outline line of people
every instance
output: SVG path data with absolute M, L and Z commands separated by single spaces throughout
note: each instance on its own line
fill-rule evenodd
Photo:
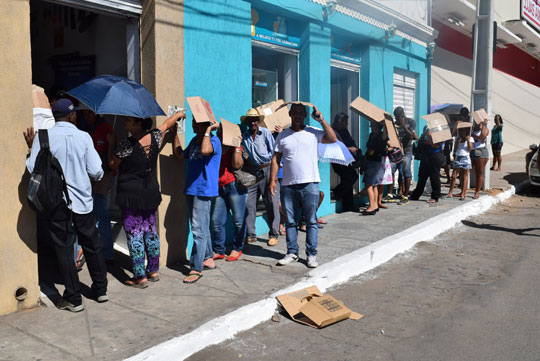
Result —
M 79 122 L 77 110 L 70 99 L 63 98 L 53 102 L 52 109 L 55 125 L 47 131 L 51 153 L 59 162 L 63 171 L 69 199 L 73 200 L 72 205 L 63 204 L 51 212 L 41 215 L 46 231 L 53 243 L 66 290 L 57 304 L 58 308 L 76 312 L 83 310 L 79 281 L 73 255 L 74 243 L 78 240 L 86 257 L 96 301 L 104 303 L 108 300 L 107 290 L 106 265 L 113 261 L 112 243 L 108 238 L 111 229 L 99 226 L 110 222 L 106 199 L 101 199 L 100 194 L 108 192 L 110 182 L 103 184 L 104 176 L 117 174 L 116 203 L 120 208 L 132 263 L 133 276 L 124 283 L 134 288 L 146 288 L 148 284 L 159 280 L 160 242 L 156 224 L 158 207 L 161 199 L 156 167 L 158 155 L 165 145 L 164 139 L 167 132 L 173 133 L 172 147 L 176 157 L 188 163 L 184 190 L 189 211 L 193 244 L 190 260 L 190 273 L 184 278 L 184 283 L 196 283 L 202 276 L 202 271 L 216 268 L 215 260 L 237 261 L 241 255 L 244 243 L 256 240 L 255 222 L 257 201 L 260 195 L 264 195 L 270 229 L 269 246 L 277 245 L 280 228 L 280 206 L 285 216 L 287 252 L 278 264 L 285 265 L 298 260 L 297 209 L 301 207 L 303 220 L 306 226 L 306 251 L 308 267 L 317 267 L 317 251 L 318 227 L 316 213 L 320 200 L 317 151 L 318 143 L 333 143 L 338 138 L 315 106 L 311 117 L 321 124 L 322 129 L 311 127 L 304 124 L 309 113 L 305 106 L 298 103 L 292 104 L 290 112 L 292 126 L 287 129 L 276 128 L 275 136 L 267 129 L 259 126 L 264 117 L 252 108 L 240 119 L 247 129 L 243 131 L 241 147 L 234 147 L 222 145 L 222 130 L 218 123 L 199 122 L 193 117 L 192 124 L 195 136 L 184 150 L 177 135 L 177 121 L 185 117 L 184 112 L 178 112 L 152 130 L 152 119 L 125 117 L 124 128 L 130 135 L 118 142 L 112 128 L 100 126 L 105 122 L 86 108 Z M 262 180 L 246 188 L 236 182 L 234 172 L 243 166 L 245 162 L 251 162 L 262 174 Z M 40 153 L 42 140 L 30 127 L 24 134 L 30 150 L 26 165 L 31 174 Z M 230 255 L 225 255 L 226 223 L 228 212 L 232 212 L 234 223 L 234 241 Z

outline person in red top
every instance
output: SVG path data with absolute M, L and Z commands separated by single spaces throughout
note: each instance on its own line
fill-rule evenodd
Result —
M 247 190 L 237 183 L 233 171 L 242 167 L 243 163 L 242 152 L 242 148 L 223 145 L 219 174 L 219 196 L 214 198 L 212 202 L 211 227 L 213 234 L 213 242 L 214 260 L 226 258 L 226 261 L 237 261 L 242 254 L 242 250 L 246 231 L 245 215 L 247 199 Z M 229 256 L 225 257 L 226 223 L 229 211 L 232 211 L 235 232 L 234 233 L 233 248 Z M 218 137 L 222 142 L 222 129 L 220 128 L 217 133 Z
M 104 175 L 101 181 L 92 184 L 92 194 L 94 205 L 94 211 L 96 222 L 99 232 L 105 259 L 109 264 L 114 263 L 113 236 L 108 205 L 109 203 L 109 193 L 114 173 L 108 166 L 110 160 L 115 146 L 116 139 L 113 128 L 106 120 L 101 117 L 96 115 L 93 111 L 85 107 L 81 107 L 82 120 L 78 127 L 89 133 L 93 141 L 94 146 L 102 161 L 102 166 L 104 170 Z

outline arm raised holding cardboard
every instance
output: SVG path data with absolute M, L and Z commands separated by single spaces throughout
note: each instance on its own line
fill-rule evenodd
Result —
M 332 127 L 327 123 L 322 114 L 317 108 L 316 106 L 313 106 L 312 118 L 321 124 L 325 134 L 324 135 L 321 142 L 325 144 L 334 143 L 337 141 L 337 137 Z

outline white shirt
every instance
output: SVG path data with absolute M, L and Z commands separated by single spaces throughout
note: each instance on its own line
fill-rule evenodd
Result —
M 475 149 L 482 148 L 486 146 L 485 140 L 480 141 L 479 139 L 479 141 L 475 141 L 473 145 L 473 149 Z M 479 136 L 481 135 L 481 129 L 480 131 L 474 132 L 473 131 L 473 135 L 478 137 Z
M 467 156 L 470 154 L 470 150 L 468 148 L 468 142 L 466 141 L 459 143 L 457 147 L 456 154 L 458 156 Z M 472 144 L 474 141 L 472 137 L 467 137 L 467 138 Z
M 309 126 L 306 126 L 303 130 L 296 132 L 288 128 L 282 131 L 278 136 L 275 143 L 275 152 L 282 153 L 283 165 L 283 175 L 282 186 L 307 183 L 320 182 L 320 178 L 318 166 L 318 145 L 322 140 L 324 134 L 323 130 Z

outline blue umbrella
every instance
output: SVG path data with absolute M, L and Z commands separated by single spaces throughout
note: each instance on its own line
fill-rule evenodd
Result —
M 326 163 L 335 163 L 347 166 L 355 160 L 354 158 L 346 146 L 339 140 L 334 143 L 318 143 L 318 161 Z
M 68 91 L 67 93 L 88 106 L 94 113 L 99 114 L 130 116 L 141 118 L 147 118 L 152 116 L 165 115 L 164 112 L 146 88 L 137 82 L 123 77 L 110 75 L 100 75 Z

